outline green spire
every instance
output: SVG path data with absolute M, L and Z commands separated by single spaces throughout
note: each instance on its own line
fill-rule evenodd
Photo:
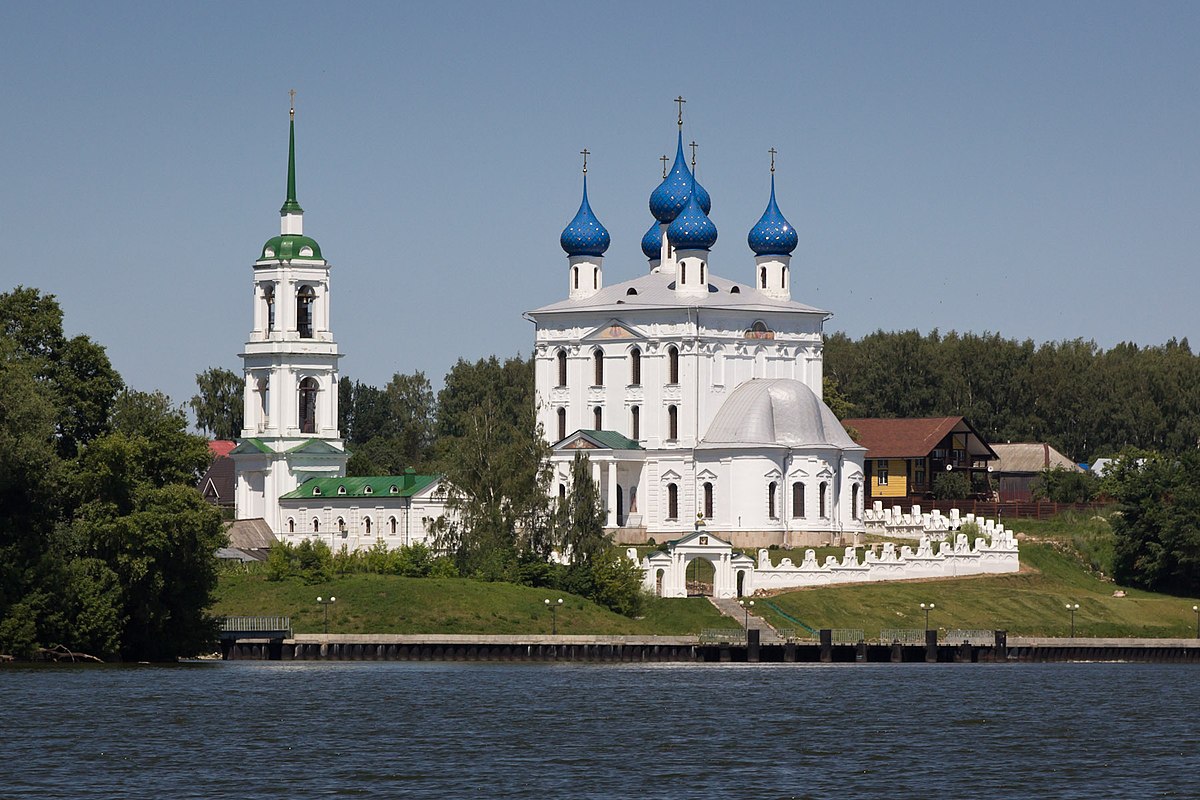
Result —
M 294 101 L 294 90 L 292 94 L 293 102 L 290 113 L 289 154 L 288 162 L 287 193 L 286 199 L 281 209 L 281 214 L 294 213 L 304 213 L 296 199 L 295 164 Z

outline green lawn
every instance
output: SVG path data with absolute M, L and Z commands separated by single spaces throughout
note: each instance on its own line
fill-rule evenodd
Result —
M 1003 629 L 1016 636 L 1067 636 L 1070 631 L 1070 615 L 1065 607 L 1068 602 L 1081 605 L 1076 614 L 1076 635 L 1104 637 L 1190 637 L 1195 635 L 1194 599 L 1173 597 L 1128 589 L 1124 598 L 1112 597 L 1118 587 L 1084 568 L 1075 552 L 1055 542 L 1025 543 L 1021 548 L 1022 572 L 1018 574 L 924 581 L 853 585 L 794 591 L 768 598 L 788 615 L 813 628 L 861 628 L 869 638 L 878 637 L 882 628 L 924 628 L 924 616 L 919 603 L 935 603 L 929 625 L 944 631 L 951 629 Z M 758 601 L 755 609 L 773 625 L 790 629 L 798 626 Z
M 288 615 L 296 633 L 314 633 L 323 630 L 323 610 L 316 602 L 316 596 L 335 596 L 338 600 L 329 609 L 330 633 L 429 633 L 550 634 L 553 616 L 543 601 L 564 598 L 557 612 L 557 631 L 562 634 L 648 634 L 679 635 L 696 634 L 705 628 L 732 626 L 706 599 L 668 600 L 654 598 L 648 603 L 643 619 L 635 620 L 613 613 L 581 597 L 550 590 L 462 579 L 408 578 L 387 575 L 357 574 L 337 578 L 327 584 L 307 585 L 297 578 L 271 583 L 262 575 L 227 573 L 222 575 L 213 612 L 218 615 Z

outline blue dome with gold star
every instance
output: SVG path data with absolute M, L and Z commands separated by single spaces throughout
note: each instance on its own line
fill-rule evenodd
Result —
M 710 220 L 698 201 L 698 192 L 689 193 L 687 204 L 670 225 L 666 231 L 669 242 L 678 250 L 708 250 L 717 241 L 717 230 L 715 224 Z
M 670 224 L 686 206 L 693 190 L 697 196 L 699 206 L 705 214 L 711 212 L 711 199 L 707 191 L 695 181 L 694 177 L 687 164 L 682 147 L 682 134 L 680 130 L 678 141 L 676 158 L 672 169 L 650 196 L 649 207 L 651 212 L 660 223 Z
M 758 256 L 771 255 L 791 255 L 798 245 L 798 234 L 781 213 L 777 205 L 775 196 L 774 179 L 772 174 L 770 200 L 764 213 L 749 233 L 747 241 L 753 252 Z
M 655 220 L 641 239 L 641 247 L 642 251 L 648 259 L 657 260 L 661 259 L 662 232 L 659 221 Z
M 560 237 L 560 245 L 568 256 L 603 256 L 610 244 L 610 234 L 599 221 L 590 208 L 587 193 L 586 174 L 584 177 L 582 202 L 576 215 L 563 231 Z

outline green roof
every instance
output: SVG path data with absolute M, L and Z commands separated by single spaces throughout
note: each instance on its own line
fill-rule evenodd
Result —
M 598 442 L 605 447 L 616 450 L 639 450 L 643 449 L 639 443 L 614 431 L 580 429 L 579 433 L 583 434 Z
M 296 258 L 322 259 L 320 247 L 313 238 L 298 234 L 286 234 L 273 237 L 266 242 L 262 249 L 260 260 L 289 260 Z M 302 254 L 301 250 L 305 247 L 311 248 L 311 254 Z
M 330 478 L 314 478 L 306 481 L 296 489 L 282 496 L 281 500 L 338 497 L 352 498 L 383 497 L 410 497 L 423 490 L 441 478 L 436 475 L 418 475 L 411 472 L 402 475 Z
M 256 438 L 239 439 L 237 444 L 230 454 L 239 454 L 254 450 L 262 453 L 271 454 L 276 452 L 260 440 Z

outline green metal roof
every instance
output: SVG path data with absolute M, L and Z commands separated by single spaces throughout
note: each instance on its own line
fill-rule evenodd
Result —
M 287 196 L 285 202 L 281 208 L 281 214 L 290 213 L 304 213 L 296 199 L 295 170 L 295 147 L 294 124 L 294 109 L 290 123 L 288 172 L 287 181 Z
M 310 237 L 297 234 L 285 234 L 273 237 L 266 242 L 262 249 L 260 260 L 290 260 L 294 258 L 308 258 L 320 260 L 322 256 L 320 248 L 316 241 Z M 301 249 L 307 246 L 313 251 L 310 255 L 301 255 Z
M 293 491 L 284 495 L 279 499 L 344 498 L 393 497 L 410 497 L 426 488 L 438 480 L 441 476 L 406 473 L 402 475 L 330 478 L 314 478 L 306 481 Z
M 271 454 L 276 452 L 257 438 L 247 438 L 239 440 L 237 446 L 229 452 L 232 454 L 239 454 L 255 450 L 262 453 Z
M 622 435 L 614 431 L 581 429 L 579 433 L 586 435 L 599 443 L 605 447 L 616 450 L 639 450 L 644 449 L 637 442 Z

